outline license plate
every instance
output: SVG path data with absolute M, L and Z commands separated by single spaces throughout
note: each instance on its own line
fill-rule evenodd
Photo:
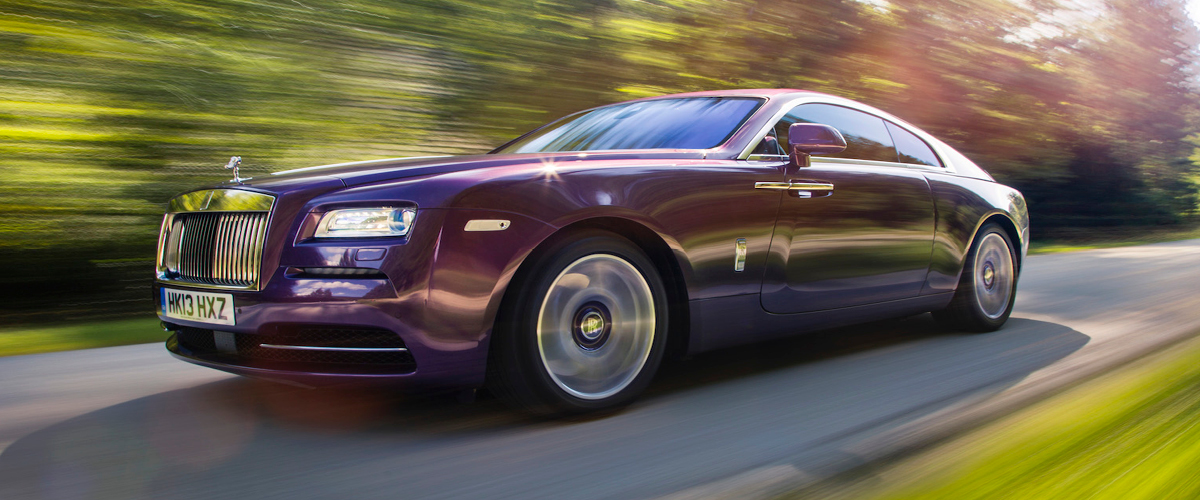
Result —
M 224 325 L 235 325 L 233 295 L 227 294 L 180 290 L 161 288 L 160 293 L 161 311 L 165 317 Z

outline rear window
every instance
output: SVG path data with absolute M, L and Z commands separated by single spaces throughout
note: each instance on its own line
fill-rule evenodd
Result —
M 765 100 L 759 98 L 737 97 L 696 97 L 659 99 L 626 103 L 603 107 L 566 117 L 515 141 L 496 153 L 563 152 L 638 149 L 706 149 L 718 146 L 728 139 Z
M 928 145 L 914 134 L 890 122 L 885 122 L 895 143 L 900 162 L 904 163 L 926 165 L 940 167 L 942 166 L 936 155 Z

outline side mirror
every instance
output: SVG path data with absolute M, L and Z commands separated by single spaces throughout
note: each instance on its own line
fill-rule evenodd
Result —
M 808 123 L 798 123 L 790 125 L 788 132 L 789 154 L 793 165 L 803 167 L 810 166 L 810 156 L 816 154 L 831 154 L 844 151 L 847 146 L 845 139 L 837 129 L 828 125 Z

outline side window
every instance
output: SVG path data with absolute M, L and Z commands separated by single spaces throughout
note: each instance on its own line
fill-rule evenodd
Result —
M 841 153 L 823 156 L 892 162 L 897 162 L 898 158 L 891 136 L 883 119 L 845 107 L 825 104 L 804 104 L 792 109 L 775 127 L 778 140 L 786 152 L 788 128 L 795 123 L 816 123 L 829 125 L 839 130 L 847 141 L 847 148 Z
M 895 143 L 900 162 L 905 163 L 927 165 L 941 167 L 942 165 L 933 151 L 925 142 L 910 132 L 890 122 L 886 122 L 887 127 Z
M 766 135 L 750 153 L 753 155 L 787 156 L 787 153 L 780 144 L 776 137 L 776 133 L 773 129 L 768 131 Z

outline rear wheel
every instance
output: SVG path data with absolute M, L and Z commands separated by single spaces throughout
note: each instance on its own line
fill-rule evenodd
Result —
M 958 287 L 947 309 L 934 312 L 934 317 L 943 324 L 951 328 L 977 332 L 990 332 L 998 329 L 1006 322 L 1012 311 L 1015 299 L 1017 276 L 1014 247 L 1006 232 L 997 224 L 988 224 L 982 228 L 973 242 L 967 257 Z
M 493 341 L 490 383 L 498 396 L 520 409 L 543 415 L 583 412 L 616 408 L 631 402 L 649 383 L 661 361 L 665 343 L 667 311 L 664 285 L 650 260 L 636 245 L 612 233 L 594 231 L 559 240 L 534 256 L 520 282 L 513 281 L 517 293 L 507 298 Z

